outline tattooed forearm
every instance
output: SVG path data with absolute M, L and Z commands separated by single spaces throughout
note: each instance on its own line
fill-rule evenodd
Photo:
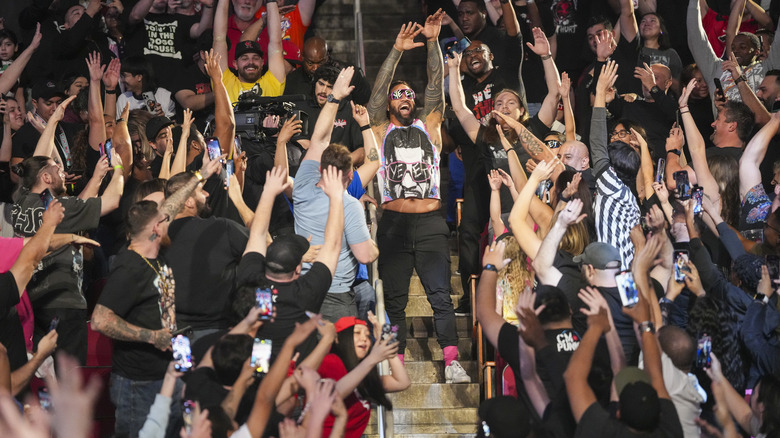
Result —
M 531 132 L 524 128 L 522 128 L 519 133 L 519 139 L 521 144 L 528 153 L 534 160 L 539 161 L 545 159 L 545 155 L 544 144 L 534 136 Z
M 389 87 L 395 72 L 396 67 L 401 57 L 401 52 L 393 48 L 390 53 L 381 66 L 377 74 L 371 97 L 366 107 L 369 115 L 372 126 L 380 125 L 387 120 L 386 112 Z
M 194 189 L 199 185 L 199 179 L 192 175 L 190 181 L 168 197 L 162 205 L 160 209 L 163 214 L 167 216 L 169 221 L 172 221 L 182 208 L 187 199 L 189 198 Z
M 153 336 L 153 331 L 136 326 L 128 323 L 106 307 L 101 305 L 97 305 L 92 316 L 92 323 L 96 330 L 102 334 L 114 340 L 151 343 Z
M 426 88 L 424 110 L 424 116 L 436 112 L 443 114 L 444 110 L 444 99 L 443 88 L 444 84 L 443 75 L 443 62 L 442 53 L 436 41 L 427 41 L 426 45 L 428 50 L 427 63 L 428 84 Z
M 368 157 L 369 161 L 375 161 L 379 160 L 378 150 L 377 152 L 376 148 L 372 148 L 369 153 Z

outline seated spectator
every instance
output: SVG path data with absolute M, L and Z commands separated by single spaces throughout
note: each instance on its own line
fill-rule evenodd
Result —
M 118 96 L 116 106 L 119 112 L 123 109 L 125 105 L 129 105 L 130 109 L 143 109 L 158 116 L 173 117 L 175 113 L 175 102 L 170 91 L 164 88 L 157 86 L 151 65 L 145 57 L 139 56 L 132 56 L 124 59 L 121 65 L 121 79 L 126 91 Z M 117 120 L 121 115 L 117 113 Z

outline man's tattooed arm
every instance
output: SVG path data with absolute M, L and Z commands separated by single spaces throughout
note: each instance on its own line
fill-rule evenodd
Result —
M 518 125 L 517 132 L 519 140 L 522 146 L 531 157 L 533 159 L 537 162 L 544 160 L 550 162 L 557 159 L 557 156 L 551 151 L 547 145 L 537 138 L 523 125 Z
M 384 125 L 388 121 L 386 111 L 387 111 L 389 87 L 402 53 L 394 48 L 392 48 L 390 53 L 381 66 L 377 74 L 371 97 L 366 107 L 371 121 L 372 126 Z
M 167 216 L 168 221 L 172 221 L 181 210 L 184 204 L 198 185 L 200 182 L 196 176 L 192 175 L 189 181 L 165 200 L 160 208 L 161 213 Z
M 171 337 L 167 330 L 152 330 L 139 327 L 129 323 L 117 315 L 113 311 L 102 305 L 98 304 L 95 308 L 91 321 L 93 328 L 100 333 L 114 340 L 125 341 L 148 343 L 153 345 L 160 350 L 165 350 L 171 347 Z
M 437 113 L 441 116 L 444 111 L 444 95 L 443 90 L 444 86 L 443 73 L 443 57 L 437 41 L 427 41 L 426 44 L 428 53 L 427 58 L 427 70 L 428 82 L 426 88 L 424 106 L 424 119 L 427 119 L 430 114 Z

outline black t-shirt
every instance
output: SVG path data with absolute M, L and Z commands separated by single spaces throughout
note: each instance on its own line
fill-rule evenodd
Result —
M 211 85 L 210 78 L 199 69 L 197 65 L 191 65 L 181 74 L 176 82 L 176 87 L 170 90 L 174 96 L 180 91 L 185 90 L 193 91 L 196 95 L 203 95 L 213 92 Z M 214 113 L 214 103 L 202 109 L 193 112 L 193 118 L 198 129 L 203 130 L 209 115 Z M 183 111 L 177 111 L 177 120 L 181 121 L 179 118 L 183 116 Z M 181 107 L 177 99 L 177 106 Z
M 11 371 L 14 371 L 27 363 L 27 358 L 25 340 L 23 329 L 18 314 L 15 309 L 14 306 L 20 302 L 20 296 L 14 276 L 11 272 L 0 273 L 0 342 L 6 348 Z
M 59 122 L 54 137 L 55 150 L 58 152 L 67 173 L 73 169 L 84 170 L 86 169 L 78 169 L 76 157 L 73 156 L 74 150 L 74 140 L 78 132 L 83 129 L 83 125 L 61 122 Z M 33 156 L 36 147 L 41 134 L 28 122 L 21 127 L 12 138 L 12 157 L 25 159 Z M 71 159 L 71 163 L 69 166 L 67 159 L 69 155 Z M 65 152 L 69 150 L 69 154 Z
M 634 329 L 634 323 L 632 319 L 623 312 L 623 305 L 617 287 L 597 287 L 609 306 L 615 328 L 620 338 L 628 365 L 637 366 L 640 349 Z
M 617 117 L 638 121 L 646 131 L 648 147 L 656 158 L 665 156 L 665 142 L 676 119 L 676 102 L 671 96 L 661 93 L 657 93 L 652 95 L 659 98 L 654 102 L 650 102 L 641 97 L 632 102 L 628 102 L 623 99 L 614 99 L 608 106 L 609 111 Z
M 243 198 L 247 206 L 252 209 L 256 208 L 264 188 L 266 173 L 274 167 L 275 139 L 271 139 L 267 144 L 260 144 L 244 140 L 245 149 L 248 155 L 247 168 L 245 174 L 245 182 L 243 194 Z M 292 198 L 288 199 L 283 193 L 275 198 L 269 225 L 269 231 L 273 236 L 285 230 L 294 233 L 294 220 L 292 212 Z M 304 151 L 297 143 L 289 142 L 287 146 L 288 165 L 292 177 L 296 174 Z
M 478 131 L 476 145 L 477 150 L 482 156 L 482 161 L 484 165 L 483 173 L 487 174 L 492 169 L 499 169 L 503 170 L 508 174 L 510 173 L 508 157 L 507 153 L 500 143 L 488 143 L 485 139 L 485 133 L 488 128 L 481 126 Z M 501 212 L 508 213 L 512 209 L 514 202 L 508 187 L 502 185 L 500 190 Z M 530 157 L 518 143 L 515 150 L 522 165 Z M 497 235 L 504 232 L 502 230 L 493 230 Z M 490 193 L 485 194 L 489 198 Z
M 177 322 L 180 327 L 191 326 L 195 329 L 221 328 L 226 327 L 225 308 L 234 285 L 235 269 L 248 241 L 248 230 L 244 226 L 223 218 L 206 218 L 187 217 L 175 220 L 170 224 L 168 233 L 171 239 L 171 243 L 166 252 L 166 258 L 176 275 L 176 300 Z
M 575 437 L 628 437 L 683 437 L 683 432 L 676 409 L 671 400 L 659 398 L 660 414 L 659 426 L 653 431 L 648 433 L 636 432 L 618 420 L 610 417 L 609 412 L 595 402 L 583 413 L 577 428 Z
M 31 302 L 36 308 L 86 309 L 86 301 L 81 290 L 83 278 L 83 255 L 81 247 L 66 244 L 43 258 L 27 287 L 28 294 Z M 78 233 L 96 228 L 99 222 L 101 209 L 101 198 L 90 198 L 86 200 L 66 196 L 57 198 L 65 209 L 64 219 L 56 228 L 55 233 Z M 40 195 L 21 188 L 17 202 L 12 208 L 12 222 L 15 233 L 20 236 L 29 237 L 33 236 L 41 226 L 44 209 Z
M 220 405 L 227 396 L 229 392 L 217 379 L 216 371 L 212 368 L 208 367 L 202 367 L 194 370 L 186 375 L 185 399 L 199 402 L 201 406 L 207 407 Z
M 548 91 L 545 80 L 543 62 L 539 56 L 529 50 L 525 50 L 521 74 L 526 96 L 527 102 L 536 103 L 542 103 Z M 519 6 L 513 3 L 514 8 L 517 16 L 523 38 L 526 41 L 533 42 L 534 38 L 532 32 L 532 24 L 528 14 L 528 6 Z M 555 23 L 550 8 L 538 8 L 538 12 L 542 23 L 542 28 L 548 39 L 555 35 Z
M 113 264 L 113 269 L 109 275 L 97 304 L 105 306 L 126 322 L 146 329 L 155 330 L 162 330 L 161 303 L 160 278 L 155 270 L 166 269 L 166 264 L 161 258 L 149 260 L 150 266 L 137 252 L 124 248 L 118 253 Z M 172 358 L 171 352 L 162 352 L 149 343 L 114 340 L 113 372 L 132 380 L 158 380 L 163 378 L 169 362 Z M 179 281 L 177 280 L 174 294 L 178 294 Z
M 358 124 L 354 119 L 352 115 L 351 105 L 345 100 L 339 106 L 334 122 L 333 130 L 330 139 L 330 143 L 335 143 L 343 145 L 353 152 L 363 147 L 363 142 L 362 133 Z M 301 104 L 301 108 L 309 115 L 309 134 L 300 138 L 310 139 L 313 132 L 314 124 L 319 116 L 321 109 L 317 104 L 307 101 Z
M 276 313 L 275 321 L 264 323 L 257 332 L 256 337 L 272 340 L 272 357 L 276 357 L 286 339 L 295 329 L 295 323 L 303 323 L 308 320 L 305 311 L 318 313 L 330 286 L 332 278 L 330 271 L 327 266 L 319 262 L 313 263 L 309 271 L 292 282 L 285 283 L 272 281 L 265 277 L 265 258 L 261 253 L 251 252 L 242 257 L 237 270 L 237 285 L 255 285 L 270 288 L 275 291 L 273 296 Z M 306 357 L 316 345 L 317 341 L 314 333 L 296 349 L 301 352 L 301 358 Z
M 464 75 L 462 79 L 462 84 L 466 101 L 466 105 L 472 112 L 478 120 L 481 120 L 490 114 L 494 106 L 494 97 L 502 90 L 509 87 L 510 82 L 506 76 L 508 70 L 501 68 L 494 68 L 490 73 L 488 77 L 481 82 L 468 75 Z
M 177 83 L 186 66 L 191 65 L 195 48 L 194 42 L 189 35 L 191 27 L 201 19 L 197 16 L 189 16 L 177 14 L 162 14 L 148 13 L 141 22 L 130 26 L 127 21 L 131 8 L 126 8 L 122 18 L 127 27 L 125 33 L 125 52 L 127 56 L 139 55 L 144 57 L 152 64 L 158 85 L 170 91 L 177 88 Z
M 522 63 L 523 57 L 517 55 L 524 51 L 522 32 L 512 38 L 502 31 L 490 25 L 486 25 L 480 33 L 470 38 L 473 41 L 479 40 L 489 47 L 493 55 L 493 65 L 506 71 L 505 77 L 507 87 L 521 92 L 521 96 L 525 97 L 522 85 L 520 81 L 520 68 Z
M 707 159 L 714 156 L 729 156 L 739 161 L 743 153 L 743 149 L 740 147 L 715 147 L 713 148 L 708 148 L 705 150 Z
M 587 63 L 586 59 L 591 56 L 591 51 L 587 48 L 586 27 L 591 15 L 592 4 L 592 0 L 538 0 L 538 9 L 547 8 L 551 10 L 555 25 L 557 40 L 557 46 L 556 63 L 560 71 L 567 71 L 572 78 L 578 77 L 581 70 Z

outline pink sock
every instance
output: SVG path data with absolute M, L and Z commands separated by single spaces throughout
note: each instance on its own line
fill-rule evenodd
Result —
M 397 356 L 400 360 L 402 363 L 403 366 L 404 362 L 404 354 L 397 354 Z
M 443 354 L 445 366 L 449 366 L 452 361 L 458 359 L 458 353 L 457 346 L 448 346 L 443 348 Z

